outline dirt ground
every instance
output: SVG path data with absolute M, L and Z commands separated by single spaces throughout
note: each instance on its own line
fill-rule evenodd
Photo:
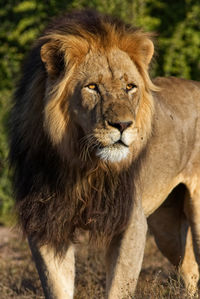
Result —
M 8 299 L 12 298 L 21 299 L 40 299 L 44 298 L 40 284 L 28 246 L 26 241 L 22 239 L 20 235 L 16 230 L 12 230 L 6 227 L 0 226 L 0 299 Z M 181 281 L 177 276 L 174 269 L 158 250 L 152 236 L 148 235 L 143 265 L 138 284 L 135 299 L 160 299 L 164 298 L 175 299 L 185 299 L 189 297 L 181 286 Z M 103 258 L 99 253 L 93 253 L 83 248 L 77 255 L 77 261 L 76 286 L 75 299 L 101 299 L 105 298 L 105 278 Z

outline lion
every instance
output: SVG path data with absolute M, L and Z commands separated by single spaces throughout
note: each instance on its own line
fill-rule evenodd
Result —
M 106 298 L 112 299 L 133 298 L 142 263 L 148 222 L 160 250 L 173 264 L 179 268 L 189 294 L 196 293 L 199 276 L 198 265 L 200 265 L 200 156 L 200 83 L 176 78 L 158 78 L 152 81 L 149 75 L 149 68 L 154 52 L 153 35 L 128 25 L 117 19 L 87 10 L 79 12 L 72 12 L 54 20 L 44 31 L 33 47 L 23 67 L 22 76 L 15 94 L 11 119 L 11 132 L 10 161 L 13 171 L 14 190 L 19 218 L 23 231 L 29 242 L 46 298 L 68 299 L 73 298 L 74 290 L 75 266 L 74 250 L 80 234 L 88 231 L 90 246 L 101 248 L 105 252 L 106 270 Z

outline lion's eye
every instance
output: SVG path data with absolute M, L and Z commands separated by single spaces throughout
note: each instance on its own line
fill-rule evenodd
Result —
M 129 91 L 133 92 L 136 92 L 137 88 L 137 87 L 134 83 L 130 83 L 126 85 L 126 92 L 131 92 Z
M 86 86 L 86 87 L 91 90 L 98 91 L 98 87 L 97 84 L 93 83 L 91 83 Z

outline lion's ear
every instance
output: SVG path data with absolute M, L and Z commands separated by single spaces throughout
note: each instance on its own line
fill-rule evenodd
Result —
M 132 60 L 137 64 L 141 64 L 141 68 L 148 69 L 149 63 L 150 63 L 154 53 L 154 45 L 151 39 L 152 35 L 147 33 L 144 33 L 139 30 L 129 36 L 125 39 L 122 39 L 121 44 L 121 49 L 128 53 Z
M 154 53 L 154 46 L 153 42 L 149 39 L 145 39 L 141 45 L 140 48 L 141 57 L 146 66 L 148 67 L 149 63 L 150 63 Z
M 60 75 L 60 74 L 64 69 L 64 55 L 63 51 L 61 51 L 59 43 L 55 41 L 51 41 L 46 43 L 41 47 L 40 55 L 42 60 L 44 64 L 48 74 L 51 78 L 55 78 Z

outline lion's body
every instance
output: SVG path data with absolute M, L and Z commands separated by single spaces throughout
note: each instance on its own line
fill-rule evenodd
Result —
M 16 92 L 12 118 L 11 151 L 11 163 L 14 167 L 16 200 L 23 229 L 29 239 L 46 297 L 63 299 L 73 297 L 74 266 L 74 241 L 80 229 L 89 231 L 91 240 L 105 249 L 107 258 L 107 295 L 109 299 L 124 298 L 131 298 L 136 285 L 141 266 L 145 242 L 146 224 L 146 217 L 162 252 L 177 266 L 182 265 L 181 269 L 186 285 L 191 292 L 195 289 L 198 278 L 198 271 L 193 252 L 190 230 L 187 235 L 188 225 L 191 226 L 196 260 L 199 262 L 199 218 L 200 144 L 200 83 L 172 78 L 158 78 L 152 83 L 148 74 L 148 68 L 153 52 L 153 44 L 149 35 L 115 20 L 90 12 L 84 12 L 66 16 L 50 25 L 35 45 L 24 67 L 24 75 Z M 190 279 L 195 274 L 195 280 Z
M 162 90 L 154 95 L 155 111 L 151 141 L 146 148 L 145 166 L 141 176 L 142 185 L 145 186 L 143 196 L 143 206 L 146 217 L 153 213 L 167 197 L 170 192 L 180 183 L 184 183 L 191 189 L 190 185 L 195 183 L 193 175 L 198 175 L 198 162 L 200 158 L 199 148 L 200 144 L 199 138 L 200 128 L 200 122 L 199 118 L 200 106 L 199 95 L 200 83 L 174 78 L 159 78 L 154 81 Z M 154 181 L 157 186 L 157 192 L 155 192 L 155 188 Z M 148 175 L 145 174 L 148 168 Z

